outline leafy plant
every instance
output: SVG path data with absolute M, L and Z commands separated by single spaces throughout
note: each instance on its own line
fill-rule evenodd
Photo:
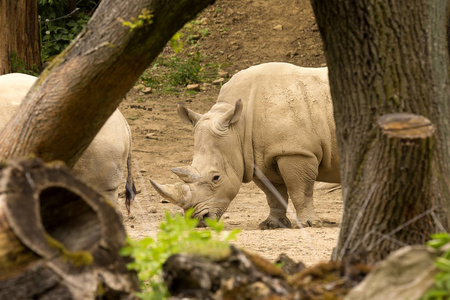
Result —
M 193 210 L 189 210 L 184 217 L 179 214 L 172 217 L 166 211 L 165 222 L 160 223 L 160 231 L 155 239 L 148 237 L 138 241 L 128 239 L 127 244 L 121 251 L 121 255 L 133 257 L 135 261 L 129 264 L 128 268 L 137 271 L 141 284 L 142 292 L 138 296 L 143 299 L 166 299 L 169 295 L 168 291 L 161 278 L 162 266 L 169 256 L 178 253 L 193 253 L 214 258 L 219 258 L 228 255 L 229 251 L 229 241 L 234 240 L 239 231 L 235 230 L 227 233 L 222 232 L 224 228 L 222 223 L 214 220 L 206 220 L 207 225 L 212 229 L 197 229 L 198 220 L 190 218 Z
M 38 7 L 41 42 L 41 57 L 43 62 L 51 60 L 56 55 L 66 48 L 69 44 L 79 33 L 85 26 L 89 20 L 100 0 L 81 0 L 77 2 L 77 7 L 73 11 L 66 14 L 65 11 L 66 0 L 38 0 Z
M 420 300 L 441 300 L 450 299 L 450 249 L 448 250 L 444 251 L 442 255 L 436 259 L 435 264 L 439 271 L 434 278 L 434 285 Z M 447 245 L 450 241 L 450 235 L 447 233 L 439 233 L 431 235 L 432 239 L 426 244 L 435 249 L 441 249 L 445 245 Z
M 200 64 L 200 53 L 196 51 L 195 55 L 191 56 L 184 60 L 178 57 L 173 57 L 168 63 L 167 61 L 167 66 L 171 68 L 172 72 L 169 75 L 169 83 L 173 85 L 186 85 L 191 83 L 195 83 L 199 82 L 200 78 L 201 65 Z
M 203 78 L 203 70 L 201 62 L 201 56 L 199 52 L 197 52 L 193 55 L 191 55 L 186 58 L 172 57 L 169 59 L 158 58 L 154 64 L 142 74 L 140 79 L 147 86 L 156 89 L 163 86 L 163 92 L 169 93 L 178 92 L 179 90 L 178 86 L 185 86 L 188 84 L 200 82 Z
M 177 32 L 170 40 L 170 45 L 172 49 L 173 49 L 175 53 L 179 53 L 183 48 L 183 44 L 181 40 L 181 37 L 184 35 L 180 32 Z
M 36 76 L 38 76 L 39 72 L 39 71 L 36 65 L 33 65 L 32 69 L 28 69 L 28 68 L 25 62 L 18 56 L 16 52 L 12 52 L 10 57 L 11 61 L 11 66 L 12 72 L 22 73 L 31 75 Z

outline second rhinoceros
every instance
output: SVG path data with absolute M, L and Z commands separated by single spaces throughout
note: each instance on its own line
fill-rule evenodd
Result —
M 339 164 L 332 105 L 329 88 L 327 68 L 305 68 L 285 63 L 267 63 L 248 68 L 235 74 L 221 89 L 217 102 L 208 112 L 202 115 L 187 108 L 182 104 L 178 104 L 178 112 L 182 120 L 194 126 L 194 156 L 191 166 L 171 169 L 185 182 L 181 184 L 162 185 L 152 181 L 152 185 L 164 197 L 186 210 L 190 208 L 194 209 L 193 216 L 200 219 L 209 218 L 220 218 L 240 189 L 241 183 L 253 181 L 266 195 L 270 210 L 268 218 L 260 224 L 260 229 L 268 229 L 292 226 L 286 215 L 286 204 L 280 202 L 262 180 L 265 176 L 287 202 L 288 194 L 293 202 L 298 220 L 302 226 L 320 227 L 323 223 L 316 213 L 313 203 L 313 189 L 315 181 L 340 182 Z

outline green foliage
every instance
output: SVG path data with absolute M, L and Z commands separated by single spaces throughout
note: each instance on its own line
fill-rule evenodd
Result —
M 131 31 L 137 28 L 141 28 L 145 26 L 150 25 L 153 23 L 153 17 L 154 17 L 148 10 L 144 8 L 141 14 L 139 14 L 137 20 L 136 18 L 132 18 L 131 22 L 127 21 L 121 20 L 123 26 L 129 27 Z
M 436 259 L 435 264 L 439 271 L 434 278 L 434 285 L 420 300 L 443 300 L 450 299 L 450 250 L 445 250 L 441 256 Z M 447 233 L 439 233 L 431 235 L 432 239 L 426 244 L 435 249 L 441 249 L 444 245 L 448 245 L 450 241 L 450 235 Z
M 188 57 L 184 60 L 178 57 L 172 57 L 172 59 L 167 62 L 166 66 L 174 70 L 169 75 L 169 83 L 172 85 L 186 85 L 191 83 L 195 83 L 199 82 L 200 78 L 201 65 L 200 64 L 200 53 L 196 52 L 193 56 Z
M 183 48 L 183 43 L 181 40 L 182 34 L 181 32 L 177 32 L 170 40 L 170 45 L 172 49 L 173 49 L 175 53 L 180 53 Z
M 12 52 L 10 58 L 11 62 L 11 66 L 12 72 L 19 73 L 27 74 L 35 76 L 38 76 L 39 72 L 39 71 L 36 65 L 33 65 L 32 69 L 28 69 L 28 68 L 25 62 L 18 56 L 16 52 Z
M 185 58 L 175 57 L 171 57 L 170 59 L 158 58 L 151 67 L 145 71 L 141 77 L 142 82 L 147 86 L 156 89 L 164 85 L 165 91 L 171 92 L 178 91 L 177 86 L 185 86 L 192 83 L 198 83 L 202 78 L 201 54 L 197 52 L 196 53 Z
M 129 264 L 127 268 L 137 270 L 143 292 L 139 296 L 143 299 L 166 299 L 169 295 L 168 291 L 161 278 L 162 266 L 169 256 L 178 253 L 189 253 L 201 255 L 217 259 L 228 255 L 229 251 L 229 241 L 234 240 L 239 231 L 235 230 L 228 233 L 223 232 L 224 227 L 222 223 L 214 220 L 206 220 L 207 224 L 211 229 L 204 230 L 196 228 L 198 220 L 190 218 L 193 210 L 189 210 L 184 217 L 178 214 L 172 217 L 166 212 L 166 220 L 159 225 L 161 230 L 158 234 L 156 240 L 148 237 L 138 241 L 128 239 L 128 245 L 121 250 L 121 255 L 133 257 L 135 261 Z
M 41 57 L 43 62 L 49 61 L 56 55 L 66 48 L 85 26 L 89 20 L 100 0 L 82 0 L 78 1 L 75 11 L 70 12 L 66 15 L 65 10 L 66 0 L 38 0 L 38 7 L 41 42 Z
M 177 93 L 181 91 L 181 87 L 184 87 L 189 84 L 204 82 L 209 82 L 214 79 L 216 79 L 218 70 L 222 69 L 225 65 L 217 63 L 211 64 L 204 63 L 201 55 L 198 51 L 193 54 L 188 54 L 184 56 L 174 56 L 167 58 L 161 56 L 141 75 L 140 79 L 144 85 L 162 93 Z M 196 91 L 190 91 L 187 93 L 196 93 Z

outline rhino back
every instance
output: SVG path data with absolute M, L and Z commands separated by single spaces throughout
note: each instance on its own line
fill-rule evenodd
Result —
M 108 195 L 110 199 L 117 200 L 117 190 L 122 181 L 126 167 L 127 157 L 130 150 L 130 135 L 126 125 L 126 121 L 120 111 L 117 109 L 104 125 L 86 150 L 74 166 L 74 173 L 83 177 L 86 182 L 89 182 L 100 190 L 108 192 L 111 191 L 111 195 Z M 98 175 L 101 171 L 101 176 Z
M 0 103 L 1 107 L 0 112 L 0 128 L 2 130 L 11 117 L 18 109 L 22 100 L 27 94 L 29 90 L 37 79 L 36 77 L 29 75 L 17 73 L 11 73 L 0 76 Z
M 117 191 L 122 181 L 124 170 L 126 166 L 128 154 L 131 150 L 131 136 L 126 121 L 120 111 L 116 110 L 111 117 L 110 117 L 74 166 L 73 171 L 98 190 L 106 194 L 106 196 L 114 201 L 117 201 Z M 18 109 L 22 101 L 36 80 L 36 77 L 19 73 L 13 73 L 0 76 L 0 130 L 2 130 L 11 117 Z
M 236 74 L 228 83 L 224 85 L 219 95 L 218 102 L 227 102 L 232 103 L 240 98 L 244 103 L 245 135 L 244 148 L 253 150 L 253 159 L 257 167 L 272 166 L 274 158 L 281 155 L 313 155 L 321 162 L 324 169 L 333 168 L 337 162 L 337 150 L 332 105 L 329 89 L 327 68 L 305 68 L 286 63 L 268 63 L 251 67 Z

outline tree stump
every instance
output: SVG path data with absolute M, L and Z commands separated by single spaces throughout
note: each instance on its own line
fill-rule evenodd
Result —
M 98 295 L 105 299 L 134 299 L 133 293 L 139 289 L 136 274 L 127 270 L 126 264 L 131 259 L 119 256 L 118 252 L 125 242 L 126 233 L 121 221 L 121 216 L 112 203 L 71 174 L 69 169 L 61 163 L 44 164 L 39 160 L 32 159 L 20 162 L 10 162 L 0 170 L 0 299 L 95 299 Z
M 354 182 L 355 193 L 353 198 L 344 203 L 344 215 L 351 215 L 347 222 L 342 224 L 339 241 L 337 259 L 341 259 L 349 254 L 354 260 L 365 263 L 374 263 L 385 258 L 389 253 L 406 245 L 423 244 L 430 238 L 429 233 L 443 231 L 447 227 L 446 220 L 445 204 L 434 194 L 436 182 L 431 179 L 436 166 L 434 148 L 435 144 L 434 135 L 435 129 L 432 123 L 424 117 L 405 113 L 384 115 L 378 119 L 375 137 L 364 159 L 360 164 L 359 174 Z

